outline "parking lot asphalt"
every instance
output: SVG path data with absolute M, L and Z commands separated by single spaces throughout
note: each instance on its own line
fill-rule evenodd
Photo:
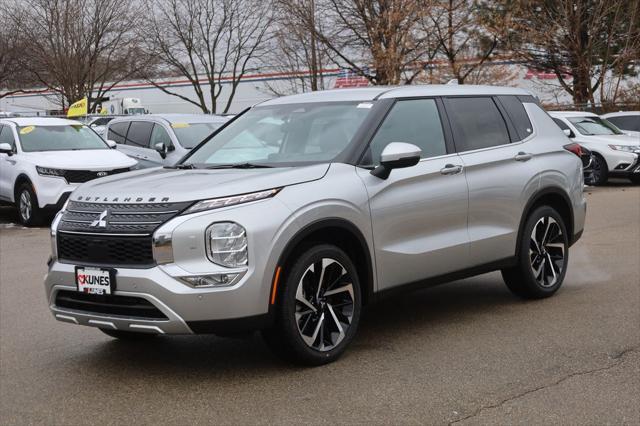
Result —
M 620 183 L 610 187 L 589 188 L 586 230 L 582 239 L 570 250 L 570 265 L 563 288 L 552 298 L 540 301 L 522 301 L 509 294 L 498 272 L 389 298 L 366 310 L 358 335 L 344 357 L 334 364 L 316 368 L 299 368 L 286 365 L 271 355 L 257 335 L 245 340 L 204 336 L 160 337 L 151 342 L 134 344 L 115 341 L 95 329 L 56 322 L 48 310 L 42 283 L 49 251 L 48 231 L 10 225 L 14 212 L 0 208 L 0 424 L 267 424 L 302 424 L 640 424 L 640 396 L 640 187 Z

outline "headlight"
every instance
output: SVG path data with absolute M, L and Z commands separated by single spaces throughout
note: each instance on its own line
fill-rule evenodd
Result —
M 36 171 L 37 169 L 38 174 L 45 176 L 52 176 L 63 177 L 65 173 L 65 170 L 36 166 Z
M 640 145 L 609 145 L 610 148 L 614 150 L 635 153 L 640 153 Z
M 221 208 L 259 200 L 269 198 L 274 196 L 279 192 L 281 188 L 277 188 L 268 190 L 245 194 L 227 197 L 217 198 L 199 201 L 184 212 L 183 214 L 186 214 L 198 212 L 206 210 Z
M 219 222 L 211 225 L 207 228 L 205 233 L 207 258 L 214 263 L 226 267 L 232 268 L 247 265 L 248 259 L 248 247 L 246 233 L 245 229 L 236 223 L 230 222 Z

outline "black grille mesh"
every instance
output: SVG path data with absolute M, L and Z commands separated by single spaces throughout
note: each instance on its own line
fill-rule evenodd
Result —
M 120 173 L 125 172 L 131 170 L 128 168 L 123 168 L 119 169 L 115 169 L 106 171 L 75 170 L 65 170 L 64 175 L 65 179 L 70 183 L 83 183 L 97 178 Z
M 63 308 L 95 313 L 111 315 L 124 316 L 128 318 L 137 318 L 164 320 L 168 319 L 163 313 L 147 300 L 142 298 L 127 296 L 103 295 L 99 295 L 69 291 L 59 291 L 56 296 L 55 306 Z
M 154 262 L 152 248 L 151 237 L 111 236 L 84 235 L 57 233 L 58 256 L 61 260 L 77 262 L 83 264 L 117 266 L 152 266 Z

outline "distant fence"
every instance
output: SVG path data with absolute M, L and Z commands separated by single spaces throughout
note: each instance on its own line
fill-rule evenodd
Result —
M 598 103 L 594 106 L 593 104 L 575 104 L 571 103 L 567 104 L 558 104 L 544 103 L 543 105 L 547 111 L 558 111 L 567 110 L 591 112 L 598 114 L 602 114 L 610 112 L 625 111 L 640 111 L 640 99 L 636 102 L 605 103 Z

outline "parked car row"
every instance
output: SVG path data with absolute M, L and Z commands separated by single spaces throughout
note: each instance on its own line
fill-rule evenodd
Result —
M 609 177 L 618 177 L 627 178 L 636 184 L 640 183 L 640 135 L 629 129 L 637 128 L 636 122 L 640 122 L 640 113 L 631 112 L 625 113 L 615 113 L 606 115 L 625 126 L 624 132 L 608 119 L 599 116 L 593 113 L 574 111 L 563 111 L 561 112 L 549 112 L 554 121 L 565 133 L 568 137 L 592 153 L 592 162 L 585 175 L 585 183 L 592 185 L 601 185 L 606 183 Z M 617 118 L 624 118 L 624 121 L 618 121 Z
M 17 206 L 19 221 L 28 226 L 38 225 L 59 211 L 72 191 L 82 183 L 97 178 L 141 168 L 174 163 L 230 118 L 226 117 L 195 115 L 152 115 L 119 117 L 99 116 L 93 117 L 84 124 L 79 121 L 48 117 L 14 117 L 0 118 L 0 202 Z M 114 140 L 101 138 L 100 133 L 110 135 Z M 107 125 L 113 121 L 113 125 L 107 130 Z

